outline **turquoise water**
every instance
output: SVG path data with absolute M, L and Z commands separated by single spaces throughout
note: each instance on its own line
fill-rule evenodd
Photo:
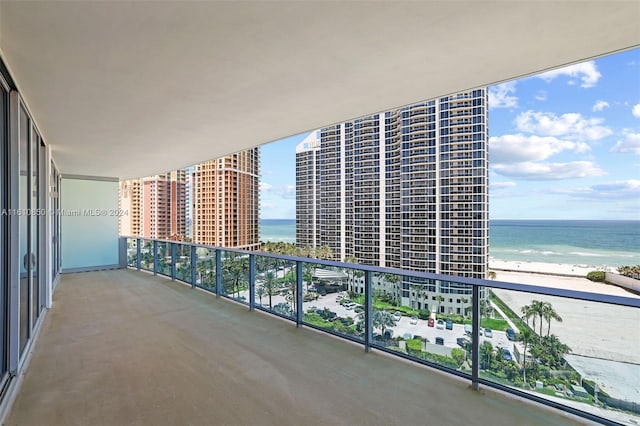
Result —
M 490 222 L 490 257 L 501 260 L 576 264 L 598 266 L 640 265 L 640 221 L 545 221 L 523 220 L 495 220 Z M 261 220 L 261 241 L 276 241 L 295 242 L 295 220 L 285 219 Z

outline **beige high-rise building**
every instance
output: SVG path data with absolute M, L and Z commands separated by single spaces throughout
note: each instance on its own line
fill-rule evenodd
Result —
M 120 221 L 120 234 L 148 238 L 184 241 L 186 234 L 186 171 L 182 169 L 154 176 L 120 182 L 120 208 L 128 213 L 121 216 Z
M 227 247 L 234 247 L 246 249 L 258 249 L 260 244 L 259 239 L 259 176 L 260 164 L 258 147 L 225 157 L 196 165 L 192 177 L 192 219 L 193 239 L 195 243 Z
M 119 208 L 122 213 L 119 217 L 119 234 L 125 236 L 141 236 L 141 192 L 140 179 L 126 180 L 119 182 Z

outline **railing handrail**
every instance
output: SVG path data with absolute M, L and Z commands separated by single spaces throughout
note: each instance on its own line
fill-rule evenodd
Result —
M 383 267 L 369 265 L 355 264 L 323 259 L 310 258 L 234 248 L 228 248 L 182 241 L 166 240 L 129 236 L 119 236 L 122 238 L 153 242 L 178 244 L 249 255 L 254 255 L 298 262 L 312 263 L 332 267 L 353 269 L 357 271 L 399 275 L 409 277 L 437 280 L 447 282 L 452 282 L 474 286 L 487 287 L 544 295 L 610 304 L 636 308 L 640 308 L 640 298 L 621 296 L 559 288 L 491 280 L 440 274 L 395 268 Z

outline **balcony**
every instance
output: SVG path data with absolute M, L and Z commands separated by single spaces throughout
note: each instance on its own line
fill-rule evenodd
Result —
M 204 422 L 229 423 L 298 423 L 311 421 L 352 424 L 424 423 L 424 416 L 436 416 L 439 424 L 474 424 L 481 417 L 483 422 L 523 424 L 572 424 L 576 419 L 566 413 L 607 424 L 635 424 L 640 418 L 640 408 L 633 381 L 640 368 L 640 357 L 626 349 L 640 345 L 640 337 L 628 332 L 628 325 L 640 322 L 640 298 L 605 295 L 245 251 L 166 241 L 124 238 L 120 242 L 120 263 L 132 269 L 64 275 L 55 295 L 55 304 L 45 322 L 21 391 L 8 418 L 8 424 L 40 424 L 55 417 L 57 422 L 87 424 L 103 418 L 108 423 Z M 514 314 L 536 304 L 554 306 L 558 321 L 551 323 L 554 317 Z M 433 324 L 428 318 L 448 319 L 447 327 Z M 550 358 L 548 343 L 563 353 Z M 457 298 L 443 297 L 455 287 Z M 595 376 L 602 387 L 590 387 Z M 411 295 L 402 291 L 404 285 L 413 289 Z M 452 409 L 451 400 L 465 410 Z M 516 332 L 511 339 L 506 328 Z M 608 377 L 598 377 L 593 368 Z
M 55 304 L 46 319 L 21 389 L 5 424 L 425 424 L 429 419 L 440 424 L 471 424 L 564 425 L 577 424 L 573 417 L 495 391 L 473 392 L 466 381 L 414 364 L 404 362 L 379 352 L 366 353 L 360 347 L 306 327 L 296 328 L 289 322 L 261 312 L 251 312 L 245 307 L 167 279 L 130 269 L 64 275 L 54 297 Z

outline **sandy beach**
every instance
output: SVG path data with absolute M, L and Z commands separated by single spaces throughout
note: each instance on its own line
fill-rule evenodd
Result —
M 558 264 L 552 263 L 505 261 L 490 259 L 489 269 L 496 272 L 496 280 L 517 283 L 575 290 L 596 293 L 639 298 L 639 296 L 620 287 L 613 285 L 595 282 L 586 279 L 586 275 L 592 271 L 598 270 L 598 267 L 585 265 Z M 614 271 L 615 268 L 608 268 Z
M 640 354 L 637 350 L 640 346 L 640 309 L 557 297 L 539 295 L 496 289 L 495 294 L 499 297 L 515 312 L 520 314 L 522 306 L 530 304 L 533 299 L 549 302 L 562 318 L 562 322 L 552 321 L 551 333 L 556 335 L 572 349 L 570 358 L 575 366 L 584 376 L 596 380 L 602 388 L 614 396 L 633 401 L 640 401 L 640 390 L 636 387 L 640 379 Z M 496 280 L 517 283 L 636 298 L 640 296 L 614 285 L 593 282 L 585 278 L 587 273 L 597 268 L 575 265 L 520 262 L 490 261 L 490 269 L 496 272 Z M 543 334 L 547 333 L 547 323 L 543 322 Z M 535 329 L 539 330 L 539 321 Z

